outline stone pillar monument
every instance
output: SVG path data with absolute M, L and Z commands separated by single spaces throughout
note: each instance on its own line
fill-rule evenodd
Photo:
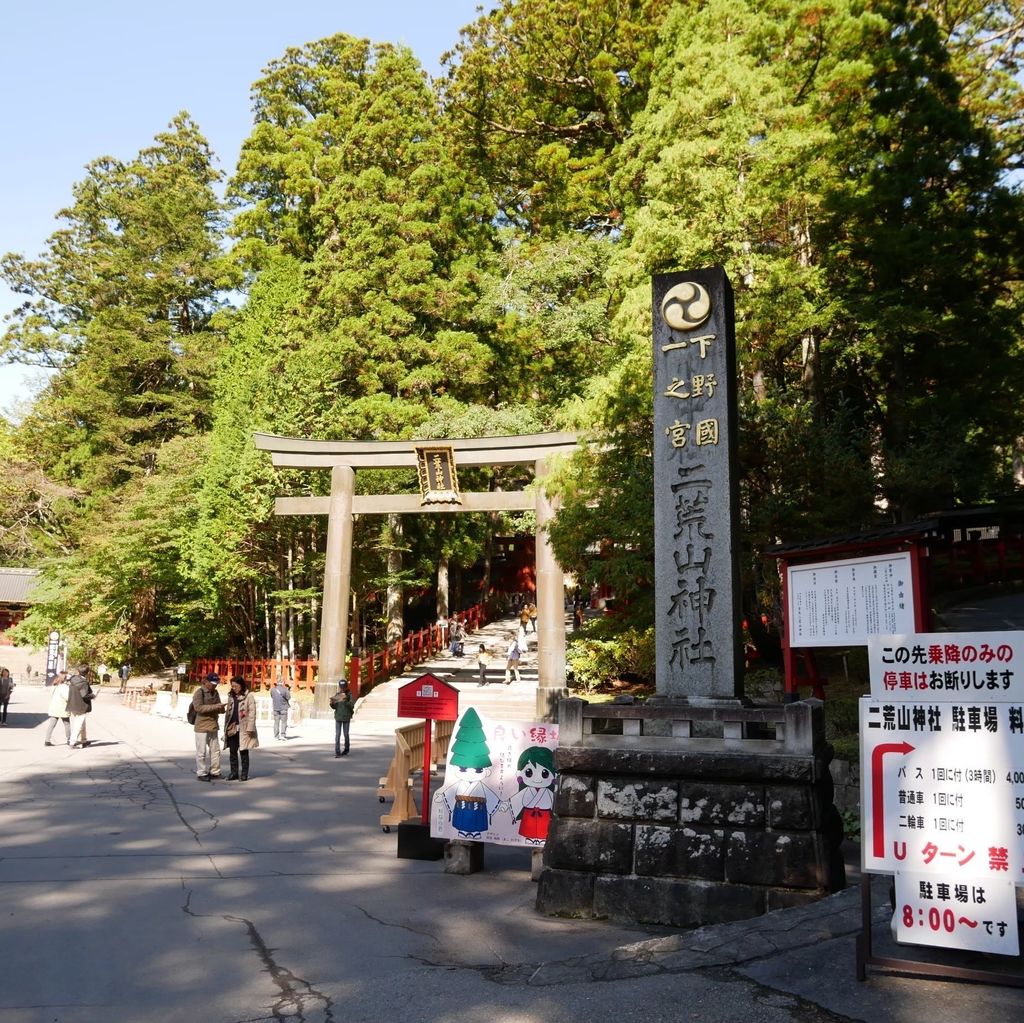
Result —
M 844 886 L 841 821 L 834 806 L 822 704 L 812 701 L 777 707 L 743 703 L 738 549 L 739 531 L 736 461 L 736 383 L 732 293 L 723 269 L 713 268 L 658 276 L 653 279 L 655 568 L 656 696 L 640 705 L 592 704 L 570 699 L 561 703 L 556 792 L 536 905 L 543 913 L 684 926 L 745 918 L 778 908 L 800 905 Z
M 654 416 L 655 602 L 657 666 L 656 686 L 659 696 L 699 699 L 734 699 L 742 692 L 742 656 L 738 548 L 739 525 L 736 462 L 736 376 L 733 295 L 724 268 L 713 268 L 654 276 L 653 281 Z
M 337 682 L 344 677 L 348 626 L 348 605 L 351 575 L 353 522 L 352 511 L 355 478 L 353 469 L 347 465 L 336 465 L 332 467 L 321 625 L 321 641 L 318 680 L 314 693 L 314 717 L 326 717 L 330 715 L 329 698 L 337 689 Z
M 556 560 L 547 535 L 547 525 L 554 517 L 555 511 L 543 487 L 543 482 L 550 469 L 548 460 L 537 460 L 536 465 L 536 530 L 535 559 L 538 623 L 538 671 L 537 714 L 539 719 L 551 720 L 556 712 L 558 701 L 569 694 L 565 686 L 565 636 L 564 573 Z

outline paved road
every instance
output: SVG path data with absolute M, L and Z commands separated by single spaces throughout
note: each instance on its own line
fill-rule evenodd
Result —
M 1014 1019 L 1024 1007 L 1020 991 L 877 976 L 860 986 L 853 980 L 853 939 L 860 911 L 856 888 L 813 906 L 742 923 L 682 932 L 547 919 L 534 914 L 528 851 L 487 848 L 487 871 L 467 878 L 444 875 L 442 863 L 397 860 L 395 835 L 381 834 L 375 788 L 392 751 L 385 737 L 354 735 L 352 756 L 334 760 L 328 723 L 306 722 L 299 737 L 255 751 L 250 782 L 203 784 L 194 779 L 189 726 L 130 711 L 108 690 L 100 696 L 88 727 L 95 745 L 79 751 L 41 745 L 46 690 L 19 686 L 7 726 L 0 733 L 0 1023 L 234 1023 L 263 1020 L 315 1023 L 389 1020 L 440 1023 L 579 1023 L 586 1020 L 781 1023 L 856 1020 L 944 1023 Z

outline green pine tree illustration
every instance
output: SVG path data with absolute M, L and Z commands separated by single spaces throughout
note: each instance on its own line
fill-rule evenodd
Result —
M 451 763 L 456 766 L 468 768 L 479 769 L 491 766 L 490 754 L 480 719 L 474 708 L 469 708 L 463 715 L 455 735 L 455 739 L 451 752 Z

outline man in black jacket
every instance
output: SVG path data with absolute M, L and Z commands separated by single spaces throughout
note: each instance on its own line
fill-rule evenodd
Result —
M 83 663 L 68 680 L 69 691 L 68 700 L 68 707 L 71 723 L 71 730 L 69 744 L 72 748 L 83 748 L 88 745 L 86 730 L 86 716 L 91 710 L 94 693 L 89 682 L 90 667 Z

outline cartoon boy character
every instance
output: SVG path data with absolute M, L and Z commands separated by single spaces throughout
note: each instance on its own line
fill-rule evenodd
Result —
M 490 775 L 492 764 L 481 722 L 474 708 L 469 708 L 461 718 L 449 759 L 449 770 L 457 768 L 457 782 L 444 787 L 434 798 L 442 800 L 450 816 L 451 825 L 462 837 L 479 839 L 488 828 L 492 817 L 500 802 L 500 797 L 482 781 Z
M 519 820 L 519 834 L 532 844 L 539 845 L 546 841 L 553 804 L 553 791 L 556 777 L 552 750 L 541 746 L 532 746 L 524 750 L 517 763 L 519 791 L 510 798 L 508 806 L 514 820 Z

